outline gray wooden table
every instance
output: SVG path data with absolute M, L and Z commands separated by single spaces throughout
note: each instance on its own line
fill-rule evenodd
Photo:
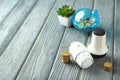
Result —
M 120 31 L 120 0 L 0 0 L 0 80 L 55 80 L 120 80 L 120 76 L 119 78 L 120 72 L 120 43 L 120 35 L 119 37 Z M 83 70 L 74 62 L 72 58 L 71 57 L 71 62 L 68 64 L 63 64 L 61 61 L 61 52 L 64 50 L 68 50 L 68 46 L 69 46 L 71 42 L 76 40 L 81 42 L 86 45 L 89 40 L 89 36 L 73 28 L 66 28 L 59 23 L 56 11 L 60 7 L 65 4 L 75 7 L 73 8 L 75 9 L 84 8 L 97 9 L 99 12 L 99 16 L 101 20 L 101 26 L 107 33 L 107 45 L 109 46 L 109 50 L 107 54 L 103 59 L 95 60 L 93 66 L 88 69 Z M 112 72 L 107 72 L 103 69 L 103 65 L 105 61 L 109 61 L 113 63 L 113 67 Z

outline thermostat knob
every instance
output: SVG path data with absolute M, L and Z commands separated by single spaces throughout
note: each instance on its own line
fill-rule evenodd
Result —
M 89 68 L 93 63 L 93 59 L 90 53 L 85 46 L 81 43 L 77 41 L 75 41 L 71 43 L 69 47 L 69 53 L 72 53 L 70 54 L 74 57 L 73 58 L 80 67 L 84 69 L 87 68 Z

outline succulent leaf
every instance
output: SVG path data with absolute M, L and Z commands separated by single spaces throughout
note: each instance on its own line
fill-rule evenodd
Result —
M 58 12 L 57 10 L 58 15 L 60 15 L 64 17 L 70 17 L 75 11 L 73 8 L 67 5 L 63 5 L 62 7 L 58 9 Z

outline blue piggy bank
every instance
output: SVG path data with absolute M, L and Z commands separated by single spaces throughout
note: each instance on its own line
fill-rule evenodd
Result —
M 93 10 L 93 11 L 90 9 L 86 8 L 82 8 L 77 11 L 75 13 L 72 18 L 72 22 L 74 27 L 78 29 L 81 29 L 85 31 L 89 31 L 94 30 L 94 29 L 99 27 L 100 25 L 100 20 L 98 15 L 98 11 L 97 10 Z

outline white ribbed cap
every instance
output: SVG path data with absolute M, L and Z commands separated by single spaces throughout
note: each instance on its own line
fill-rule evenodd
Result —
M 93 63 L 93 59 L 91 55 L 90 54 L 90 53 L 85 46 L 81 43 L 77 41 L 75 41 L 71 43 L 69 47 L 69 51 L 73 57 L 74 59 L 81 68 L 86 68 L 90 67 Z
M 82 52 L 78 57 L 77 55 L 76 61 L 80 67 L 85 69 L 90 67 L 93 63 L 93 59 L 89 52 L 85 51 L 87 52 Z
M 98 29 L 100 28 L 96 29 L 92 32 L 92 34 L 91 41 L 89 45 L 87 47 L 90 52 L 95 55 L 103 55 L 107 53 L 108 51 L 108 49 L 106 43 L 106 32 L 102 29 Z

